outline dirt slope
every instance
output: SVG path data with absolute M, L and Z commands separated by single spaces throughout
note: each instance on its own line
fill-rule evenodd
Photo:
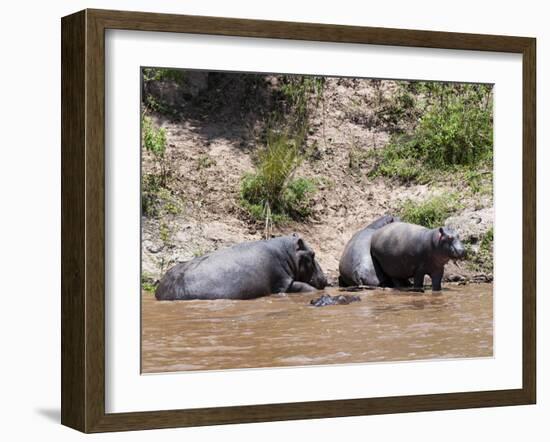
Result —
M 175 262 L 187 260 L 204 253 L 244 241 L 263 238 L 262 224 L 251 222 L 239 204 L 239 183 L 244 173 L 253 171 L 253 152 L 256 147 L 254 135 L 259 123 L 254 117 L 255 107 L 243 106 L 232 96 L 240 91 L 219 90 L 217 98 L 227 104 L 212 111 L 212 96 L 183 108 L 173 117 L 166 117 L 158 113 L 148 112 L 157 125 L 166 128 L 168 145 L 167 156 L 173 172 L 170 187 L 182 204 L 181 213 L 167 215 L 161 219 L 143 216 L 143 269 L 145 277 L 155 280 Z M 296 175 L 314 178 L 317 183 L 311 219 L 304 223 L 292 222 L 274 228 L 275 235 L 297 232 L 314 248 L 321 265 L 333 283 L 338 276 L 338 261 L 346 243 L 356 231 L 383 214 L 395 213 L 405 199 L 424 199 L 428 196 L 457 190 L 455 185 L 399 185 L 387 179 L 368 177 L 369 165 L 364 153 L 372 149 L 382 149 L 388 140 L 392 129 L 379 120 L 376 111 L 382 101 L 390 97 L 395 89 L 395 82 L 333 78 L 326 81 L 323 100 L 311 109 L 308 143 L 311 154 L 302 164 Z M 474 225 L 483 233 L 492 226 L 492 197 L 487 196 L 465 199 L 463 211 L 455 216 L 455 226 L 467 236 Z M 459 268 L 449 263 L 446 274 L 447 278 L 456 279 L 460 277 L 473 278 L 476 274 L 463 265 Z M 143 170 L 144 174 L 153 167 L 151 158 L 144 152 Z M 256 92 L 258 108 L 265 105 L 266 95 Z M 275 88 L 277 79 L 267 78 Z M 168 228 L 161 240 L 159 231 Z

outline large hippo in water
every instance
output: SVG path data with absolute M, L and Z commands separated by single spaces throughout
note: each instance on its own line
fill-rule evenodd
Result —
M 224 299 L 250 299 L 281 292 L 307 292 L 326 287 L 327 280 L 315 258 L 315 253 L 297 234 L 293 235 L 258 241 L 243 243 L 227 248 L 178 264 L 170 269 L 161 280 L 155 294 L 157 300 Z
M 380 266 L 381 271 L 391 279 L 394 286 L 410 286 L 409 278 L 414 278 L 414 289 L 422 289 L 424 277 L 427 273 L 432 278 L 432 290 L 437 291 L 441 290 L 441 283 L 443 276 L 445 264 L 451 259 L 463 259 L 465 255 L 465 249 L 454 230 L 443 227 L 432 229 L 409 223 L 397 222 L 385 226 L 374 232 L 371 241 L 371 253 L 375 264 Z
M 378 229 L 388 224 L 399 221 L 399 218 L 390 215 L 386 215 L 379 218 L 361 230 L 355 233 L 346 246 L 339 263 L 339 285 L 345 287 L 363 285 L 378 286 L 383 284 L 384 280 L 384 275 L 377 269 L 376 269 L 371 256 L 371 239 L 374 232 Z

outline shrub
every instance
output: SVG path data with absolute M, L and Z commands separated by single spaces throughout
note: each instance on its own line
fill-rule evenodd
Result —
M 160 217 L 168 214 L 173 215 L 179 214 L 182 209 L 180 200 L 177 196 L 173 195 L 168 186 L 168 178 L 170 174 L 170 168 L 169 163 L 166 157 L 166 150 L 167 144 L 165 128 L 156 128 L 149 117 L 143 115 L 142 120 L 142 140 L 144 149 L 151 154 L 152 159 L 154 163 L 152 172 L 142 174 L 142 212 L 145 216 L 154 217 Z
M 153 174 L 145 174 L 142 179 L 141 200 L 143 216 L 159 218 L 169 215 L 177 215 L 181 213 L 183 209 L 183 203 L 179 197 L 173 194 L 170 190 L 160 186 L 158 177 Z
M 141 285 L 142 291 L 144 291 L 150 293 L 154 293 L 156 289 L 156 284 L 154 278 L 145 272 L 143 272 L 141 276 Z
M 403 183 L 418 182 L 422 182 L 426 180 L 426 174 L 421 162 L 417 159 L 411 156 L 408 157 L 404 155 L 397 149 L 395 149 L 394 145 L 391 145 L 382 150 L 382 159 L 376 167 L 371 173 L 372 176 L 381 175 L 393 178 Z M 371 151 L 373 156 L 379 155 L 378 151 Z
M 143 115 L 142 120 L 142 139 L 145 150 L 151 154 L 157 169 L 158 181 L 159 179 L 158 185 L 161 187 L 166 187 L 169 173 L 169 165 L 165 156 L 167 147 L 166 132 L 164 128 L 156 128 L 153 123 L 150 117 Z
M 322 97 L 325 81 L 323 77 L 296 75 L 286 75 L 282 77 L 282 83 L 280 87 L 285 105 L 283 112 L 285 116 L 286 123 L 296 135 L 304 136 L 308 128 L 309 108 L 310 97 L 316 97 L 316 104 Z
M 455 212 L 463 207 L 455 194 L 447 194 L 433 197 L 424 201 L 419 202 L 408 200 L 404 202 L 400 210 L 400 217 L 406 222 L 421 225 L 428 228 L 435 228 L 444 225 L 445 220 Z
M 305 178 L 292 178 L 303 158 L 295 139 L 288 138 L 288 134 L 271 132 L 268 135 L 268 141 L 266 147 L 259 152 L 255 173 L 246 174 L 241 181 L 241 201 L 243 206 L 253 218 L 260 219 L 272 216 L 274 221 L 289 218 L 300 219 L 309 215 L 309 195 L 314 192 L 315 186 L 311 181 Z
M 286 208 L 286 212 L 290 214 L 291 217 L 300 219 L 308 217 L 311 213 L 311 208 L 309 202 L 309 196 L 315 192 L 316 188 L 313 182 L 309 179 L 301 177 L 289 182 L 283 195 L 284 204 Z
M 142 121 L 142 129 L 143 143 L 146 150 L 154 155 L 155 159 L 160 161 L 163 158 L 166 151 L 166 133 L 164 128 L 155 128 L 150 117 L 143 116 Z
M 315 192 L 315 184 L 310 180 L 302 177 L 290 180 L 284 187 L 283 191 L 275 198 L 271 197 L 266 194 L 266 189 L 265 182 L 262 176 L 256 173 L 251 173 L 244 176 L 241 183 L 241 204 L 254 219 L 260 220 L 270 217 L 272 222 L 277 223 L 285 221 L 289 219 L 303 219 L 308 217 L 311 213 L 310 202 L 310 196 Z
M 156 81 L 173 81 L 179 84 L 183 84 L 185 80 L 185 73 L 182 69 L 159 68 L 143 68 L 143 82 Z
M 410 135 L 393 135 L 385 149 L 380 149 L 374 153 L 377 163 L 371 174 L 394 177 L 402 181 L 425 179 L 427 173 L 450 170 L 457 168 L 491 167 L 493 156 L 493 144 L 492 135 L 493 129 L 491 103 L 491 87 L 484 85 L 475 85 L 432 83 L 422 83 L 418 88 L 424 99 L 418 101 L 417 107 L 424 109 L 421 118 Z
M 254 219 L 266 221 L 266 237 L 271 224 L 291 219 L 303 219 L 310 215 L 310 196 L 315 190 L 314 182 L 305 178 L 294 178 L 294 174 L 304 158 L 305 143 L 309 128 L 309 114 L 312 97 L 316 97 L 317 101 L 321 98 L 324 84 L 324 78 L 298 75 L 282 75 L 280 79 L 278 109 L 271 113 L 267 119 L 260 142 L 265 146 L 257 152 L 256 165 L 256 172 L 243 175 L 240 188 L 241 204 Z
M 474 166 L 481 162 L 492 161 L 492 123 L 491 112 L 483 108 L 479 103 L 473 102 L 469 93 L 464 95 L 450 95 L 444 102 L 434 105 L 422 118 L 408 149 L 412 151 L 413 155 L 423 160 L 429 168 L 446 168 L 453 165 Z

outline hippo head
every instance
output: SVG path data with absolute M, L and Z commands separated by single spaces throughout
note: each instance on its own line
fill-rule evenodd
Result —
M 440 227 L 436 232 L 435 236 L 436 248 L 445 256 L 451 259 L 464 259 L 466 254 L 465 248 L 459 239 L 457 233 L 452 229 L 445 227 Z
M 292 234 L 295 241 L 297 262 L 297 274 L 294 278 L 298 281 L 307 283 L 316 288 L 321 289 L 325 288 L 327 284 L 327 280 L 319 264 L 315 258 L 315 253 L 297 234 Z

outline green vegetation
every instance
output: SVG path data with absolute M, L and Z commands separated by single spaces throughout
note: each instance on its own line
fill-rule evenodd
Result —
M 363 166 L 369 157 L 369 152 L 357 147 L 355 141 L 353 141 L 348 152 L 348 167 L 351 174 L 360 174 Z
M 186 72 L 180 69 L 156 68 L 142 68 L 143 94 L 143 104 L 147 110 L 170 116 L 174 116 L 178 114 L 178 109 L 166 102 L 156 94 L 152 93 L 150 86 L 154 83 L 159 82 L 168 82 L 175 83 L 176 87 L 180 88 L 184 86 L 186 81 Z
M 205 154 L 198 157 L 197 162 L 197 170 L 207 169 L 208 168 L 216 165 L 216 161 L 209 156 Z
M 149 173 L 142 176 L 142 212 L 145 216 L 157 218 L 167 215 L 177 215 L 181 213 L 183 209 L 183 202 L 180 197 L 174 194 L 168 189 L 161 186 L 160 181 L 156 175 Z
M 192 252 L 194 258 L 195 257 L 199 257 L 204 255 L 209 252 L 204 248 L 199 246 Z
M 403 182 L 425 182 L 443 172 L 462 172 L 468 170 L 491 170 L 493 157 L 492 87 L 484 85 L 418 82 L 405 84 L 403 93 L 397 95 L 397 105 L 390 108 L 399 118 L 420 116 L 416 124 L 411 120 L 412 129 L 404 133 L 395 133 L 385 148 L 372 151 L 376 162 L 371 174 L 390 177 Z
M 240 197 L 241 205 L 254 220 L 265 220 L 267 234 L 270 225 L 291 219 L 302 220 L 311 214 L 310 199 L 316 188 L 312 180 L 302 177 L 295 177 L 295 173 L 305 157 L 306 138 L 309 132 L 309 118 L 312 102 L 317 105 L 322 96 L 325 79 L 321 77 L 312 77 L 297 75 L 286 75 L 281 77 L 279 108 L 271 113 L 265 123 L 263 133 L 258 141 L 265 145 L 258 152 L 256 158 L 256 172 L 243 175 L 241 180 Z
M 466 169 L 463 173 L 462 179 L 465 181 L 473 194 L 491 194 L 493 189 L 492 181 L 493 175 L 492 170 L 483 170 L 479 171 L 470 169 Z
M 159 227 L 159 236 L 162 242 L 166 244 L 167 243 L 168 243 L 171 237 L 171 232 L 167 223 L 162 221 Z
M 156 167 L 158 170 L 158 176 L 160 180 L 159 184 L 164 188 L 166 185 L 168 174 L 168 163 L 165 158 L 166 148 L 166 132 L 164 128 L 155 128 L 151 118 L 144 115 L 142 117 L 142 135 L 143 145 L 146 151 L 152 154 Z
M 306 178 L 294 178 L 294 173 L 303 160 L 303 156 L 295 139 L 288 138 L 288 134 L 269 132 L 267 145 L 258 154 L 255 173 L 245 174 L 241 182 L 241 203 L 253 218 L 258 219 L 271 218 L 270 222 L 280 222 L 290 218 L 297 219 L 302 219 L 310 215 L 309 196 L 314 192 L 315 187 L 312 181 Z
M 144 82 L 155 81 L 173 81 L 179 84 L 183 84 L 185 80 L 185 73 L 182 69 L 159 68 L 143 68 L 142 73 Z
M 445 195 L 436 196 L 420 202 L 409 200 L 405 201 L 400 209 L 399 214 L 403 221 L 424 226 L 428 228 L 435 228 L 444 225 L 446 219 L 454 213 L 461 209 L 462 206 L 456 194 L 443 194 Z
M 143 146 L 146 152 L 150 153 L 153 165 L 151 172 L 143 174 L 142 179 L 142 213 L 147 216 L 152 217 L 160 217 L 167 214 L 174 215 L 181 213 L 182 209 L 182 203 L 179 198 L 170 191 L 168 184 L 170 176 L 170 166 L 169 161 L 166 157 L 166 150 L 167 146 L 166 137 L 166 131 L 162 128 L 155 128 L 152 119 L 144 115 L 142 118 L 142 140 Z
M 145 272 L 143 272 L 141 276 L 141 287 L 142 291 L 145 291 L 149 293 L 154 293 L 156 289 L 156 285 L 154 280 L 150 275 Z
M 311 98 L 314 98 L 316 106 L 322 98 L 325 81 L 323 77 L 306 76 L 298 75 L 284 75 L 282 79 L 280 90 L 282 94 L 284 106 L 276 119 L 279 120 L 284 117 L 286 126 L 298 137 L 305 138 L 309 124 L 309 114 Z
M 467 263 L 469 268 L 474 271 L 481 273 L 492 273 L 493 269 L 493 228 L 491 227 L 480 240 L 477 250 L 470 244 L 466 244 L 466 248 L 468 256 L 468 260 Z
M 144 91 L 143 103 L 149 110 L 168 115 L 177 113 L 177 109 L 173 108 L 155 96 L 154 94 L 150 93 L 150 84 L 154 82 L 173 82 L 182 87 L 185 83 L 185 72 L 179 69 L 161 68 L 142 68 L 143 93 Z

